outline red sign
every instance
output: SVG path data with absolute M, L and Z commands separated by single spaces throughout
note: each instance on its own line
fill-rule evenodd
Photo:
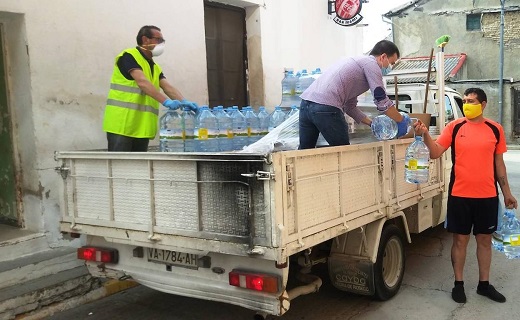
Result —
M 329 1 L 329 14 L 335 12 L 336 16 L 333 20 L 338 24 L 344 26 L 349 26 L 354 25 L 360 22 L 364 18 L 359 14 L 362 7 L 362 0 L 336 0 L 334 1 Z M 335 11 L 331 11 L 330 5 L 334 2 Z

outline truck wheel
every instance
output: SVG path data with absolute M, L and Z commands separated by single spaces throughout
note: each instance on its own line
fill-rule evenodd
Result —
M 389 225 L 385 226 L 382 232 L 378 250 L 377 259 L 374 268 L 375 297 L 381 301 L 385 301 L 391 298 L 399 291 L 403 278 L 405 266 L 405 260 L 403 240 L 403 235 L 400 229 L 396 225 Z

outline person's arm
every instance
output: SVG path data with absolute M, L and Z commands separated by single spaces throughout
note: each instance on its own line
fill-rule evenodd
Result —
M 440 157 L 447 149 L 447 148 L 440 144 L 436 141 L 432 139 L 431 135 L 429 133 L 428 128 L 425 126 L 426 125 L 419 120 L 414 124 L 414 128 L 416 135 L 423 135 L 423 140 L 430 152 L 430 158 L 432 159 L 436 159 Z
M 343 112 L 353 118 L 356 123 L 363 123 L 370 126 L 372 120 L 368 118 L 365 113 L 362 112 L 357 105 L 357 97 L 351 99 L 346 102 L 344 107 L 343 108 Z
M 164 101 L 168 99 L 168 96 L 155 88 L 155 87 L 146 77 L 144 73 L 141 69 L 130 69 L 130 74 L 137 84 L 142 91 L 149 96 L 156 100 L 160 103 L 164 103 Z
M 180 100 L 178 101 L 184 100 L 184 98 L 180 91 L 168 82 L 166 78 L 161 78 L 160 81 L 160 86 L 166 95 L 170 98 L 174 100 Z
M 513 208 L 517 209 L 517 202 L 516 198 L 512 195 L 508 181 L 505 163 L 503 158 L 503 154 L 495 154 L 495 168 L 497 176 L 498 183 L 501 189 L 503 195 L 504 201 L 506 208 Z

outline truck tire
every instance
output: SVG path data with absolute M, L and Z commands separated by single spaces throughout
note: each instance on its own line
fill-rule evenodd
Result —
M 378 250 L 377 258 L 374 269 L 375 298 L 382 301 L 385 301 L 393 297 L 399 290 L 403 279 L 405 267 L 404 241 L 402 231 L 395 225 L 389 224 L 384 227 L 382 232 Z

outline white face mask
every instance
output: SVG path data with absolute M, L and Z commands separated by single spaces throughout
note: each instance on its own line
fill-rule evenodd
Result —
M 152 56 L 157 56 L 161 55 L 164 52 L 165 44 L 164 42 L 156 45 L 152 50 Z

